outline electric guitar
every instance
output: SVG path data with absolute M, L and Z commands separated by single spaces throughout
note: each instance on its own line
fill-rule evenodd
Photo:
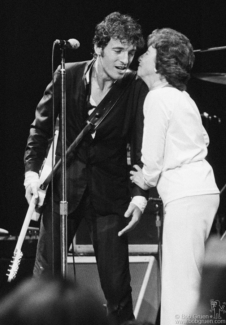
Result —
M 37 208 L 40 208 L 43 204 L 45 197 L 47 186 L 44 190 L 40 188 L 38 192 L 39 193 L 38 206 L 35 198 L 33 195 L 31 200 L 21 229 L 13 255 L 11 262 L 9 266 L 8 273 L 6 274 L 8 277 L 8 282 L 10 282 L 16 277 L 19 267 L 23 254 L 21 249 L 28 229 L 31 220 L 38 221 L 40 214 L 37 210 Z M 57 127 L 55 131 L 54 141 L 51 145 L 40 175 L 40 184 L 43 184 L 51 172 L 52 164 L 52 155 L 53 155 L 52 151 L 54 150 L 54 158 L 55 156 L 55 151 L 59 133 L 59 128 Z

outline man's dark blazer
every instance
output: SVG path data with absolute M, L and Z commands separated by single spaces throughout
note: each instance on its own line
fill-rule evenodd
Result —
M 86 136 L 76 149 L 68 163 L 66 172 L 67 188 L 68 213 L 72 212 L 77 206 L 87 186 L 88 186 L 91 199 L 94 209 L 102 216 L 114 213 L 124 214 L 132 195 L 146 195 L 140 188 L 134 185 L 130 194 L 129 185 L 127 158 L 127 144 L 130 143 L 132 164 L 140 164 L 143 129 L 143 103 L 148 91 L 147 86 L 139 78 L 134 78 L 130 86 L 126 88 L 121 98 L 97 129 L 94 139 L 90 134 Z M 67 147 L 71 144 L 84 127 L 88 117 L 87 102 L 87 88 L 85 74 L 92 61 L 86 61 L 66 64 L 66 141 Z M 39 172 L 43 163 L 52 134 L 52 105 L 53 86 L 51 82 L 47 87 L 42 98 L 37 107 L 35 119 L 32 123 L 25 153 L 25 171 L 32 171 Z M 61 85 L 60 70 L 58 69 L 54 75 L 55 111 L 55 118 L 61 115 Z M 56 174 L 54 182 L 54 200 L 61 201 L 60 169 Z M 61 156 L 61 129 L 56 152 L 56 160 Z M 112 88 L 103 100 L 108 103 L 111 99 Z M 120 87 L 121 81 L 117 81 L 113 87 L 118 87 L 120 94 Z

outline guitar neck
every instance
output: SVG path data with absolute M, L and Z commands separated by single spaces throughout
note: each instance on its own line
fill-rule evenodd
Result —
M 21 250 L 22 245 L 28 229 L 30 223 L 31 217 L 35 209 L 36 204 L 35 203 L 35 199 L 33 195 L 32 198 L 30 202 L 29 207 L 26 214 L 23 225 L 20 232 L 16 246 L 14 252 Z

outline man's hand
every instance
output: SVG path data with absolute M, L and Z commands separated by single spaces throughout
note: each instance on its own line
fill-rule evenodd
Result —
M 141 218 L 142 212 L 134 203 L 130 203 L 128 208 L 124 215 L 127 218 L 131 216 L 132 216 L 131 220 L 125 228 L 121 230 L 118 234 L 118 236 L 121 236 L 126 233 L 130 231 L 134 228 L 136 227 L 136 226 L 139 222 Z
M 25 190 L 25 197 L 27 200 L 27 201 L 29 205 L 33 195 L 34 195 L 35 201 L 34 203 L 37 204 L 38 202 L 39 196 L 38 192 L 40 185 L 40 181 L 38 173 L 31 171 L 29 171 L 25 173 L 25 178 L 24 182 Z
M 35 202 L 37 205 L 39 197 L 38 191 L 39 187 L 39 183 L 37 182 L 31 182 L 31 184 L 27 186 L 25 196 L 27 200 L 28 204 L 29 204 L 33 195 L 34 195 L 35 199 Z

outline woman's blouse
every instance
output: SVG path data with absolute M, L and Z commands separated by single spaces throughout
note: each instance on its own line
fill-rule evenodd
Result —
M 144 108 L 144 130 L 142 150 L 143 172 L 145 182 L 150 186 L 157 186 L 157 190 L 165 205 L 173 200 L 188 196 L 219 193 L 219 191 L 216 185 L 213 170 L 206 159 L 207 153 L 207 147 L 209 143 L 209 138 L 202 124 L 201 116 L 195 103 L 186 91 L 181 91 L 172 87 L 164 87 L 156 89 L 150 91 L 145 99 Z

